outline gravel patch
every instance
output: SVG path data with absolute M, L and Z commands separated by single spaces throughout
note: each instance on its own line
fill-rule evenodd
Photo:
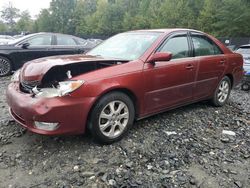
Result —
M 5 98 L 5 90 L 9 82 L 9 78 L 0 78 L 0 183 L 0 187 L 28 187 L 32 188 L 55 187 L 61 188 L 80 187 L 196 187 L 204 188 L 231 187 L 239 188 L 248 187 L 250 183 L 250 93 L 237 89 L 233 90 L 228 104 L 221 108 L 212 107 L 208 102 L 201 102 L 164 113 L 137 122 L 126 137 L 118 143 L 103 146 L 96 144 L 88 134 L 81 136 L 70 136 L 54 137 L 37 135 L 29 132 L 22 128 L 13 121 L 8 113 L 8 109 Z

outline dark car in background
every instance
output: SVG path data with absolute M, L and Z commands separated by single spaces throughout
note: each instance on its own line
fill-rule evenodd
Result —
M 84 39 L 69 35 L 54 33 L 38 33 L 34 34 L 30 34 L 15 40 L 10 41 L 5 45 L 0 45 L 0 76 L 5 76 L 18 69 L 26 62 L 35 59 L 48 56 L 60 55 L 73 54 L 80 54 L 85 52 L 89 50 L 94 47 L 93 44 Z

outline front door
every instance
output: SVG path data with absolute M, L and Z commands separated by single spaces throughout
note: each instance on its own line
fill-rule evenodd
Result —
M 43 34 L 41 35 L 35 36 L 24 41 L 17 45 L 19 49 L 12 53 L 12 55 L 15 61 L 14 62 L 20 65 L 23 65 L 25 62 L 39 58 L 53 55 L 49 49 L 50 49 L 52 42 L 52 35 L 50 34 Z M 27 48 L 22 48 L 22 44 L 24 44 L 25 43 L 29 43 L 29 47 L 28 45 Z
M 152 63 L 145 63 L 144 68 L 144 78 L 146 86 L 145 99 L 145 107 L 146 111 L 145 114 L 155 113 L 156 112 L 164 109 L 173 107 L 185 102 L 191 101 L 192 99 L 193 88 L 195 83 L 195 79 L 197 68 L 197 64 L 193 57 L 191 57 L 190 43 L 188 41 L 187 33 L 180 33 L 169 37 L 157 51 L 162 52 L 172 52 L 172 59 L 169 61 L 164 61 Z

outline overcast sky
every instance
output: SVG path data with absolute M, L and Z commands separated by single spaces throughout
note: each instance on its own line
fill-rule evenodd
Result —
M 51 0 L 0 0 L 0 10 L 2 10 L 6 4 L 7 6 L 10 1 L 13 5 L 15 7 L 21 10 L 21 11 L 28 10 L 33 18 L 35 17 L 35 15 L 39 14 L 40 10 L 44 8 L 48 8 Z

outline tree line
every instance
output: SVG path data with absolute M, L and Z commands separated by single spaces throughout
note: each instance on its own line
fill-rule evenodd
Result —
M 155 28 L 191 28 L 207 32 L 218 37 L 250 37 L 250 0 L 52 0 L 48 9 L 42 9 L 36 18 L 32 19 L 28 11 L 21 12 L 11 4 L 1 10 L 0 32 L 18 32 L 22 31 L 37 32 L 57 32 L 78 35 L 99 35 L 110 36 L 117 33 L 129 30 Z

